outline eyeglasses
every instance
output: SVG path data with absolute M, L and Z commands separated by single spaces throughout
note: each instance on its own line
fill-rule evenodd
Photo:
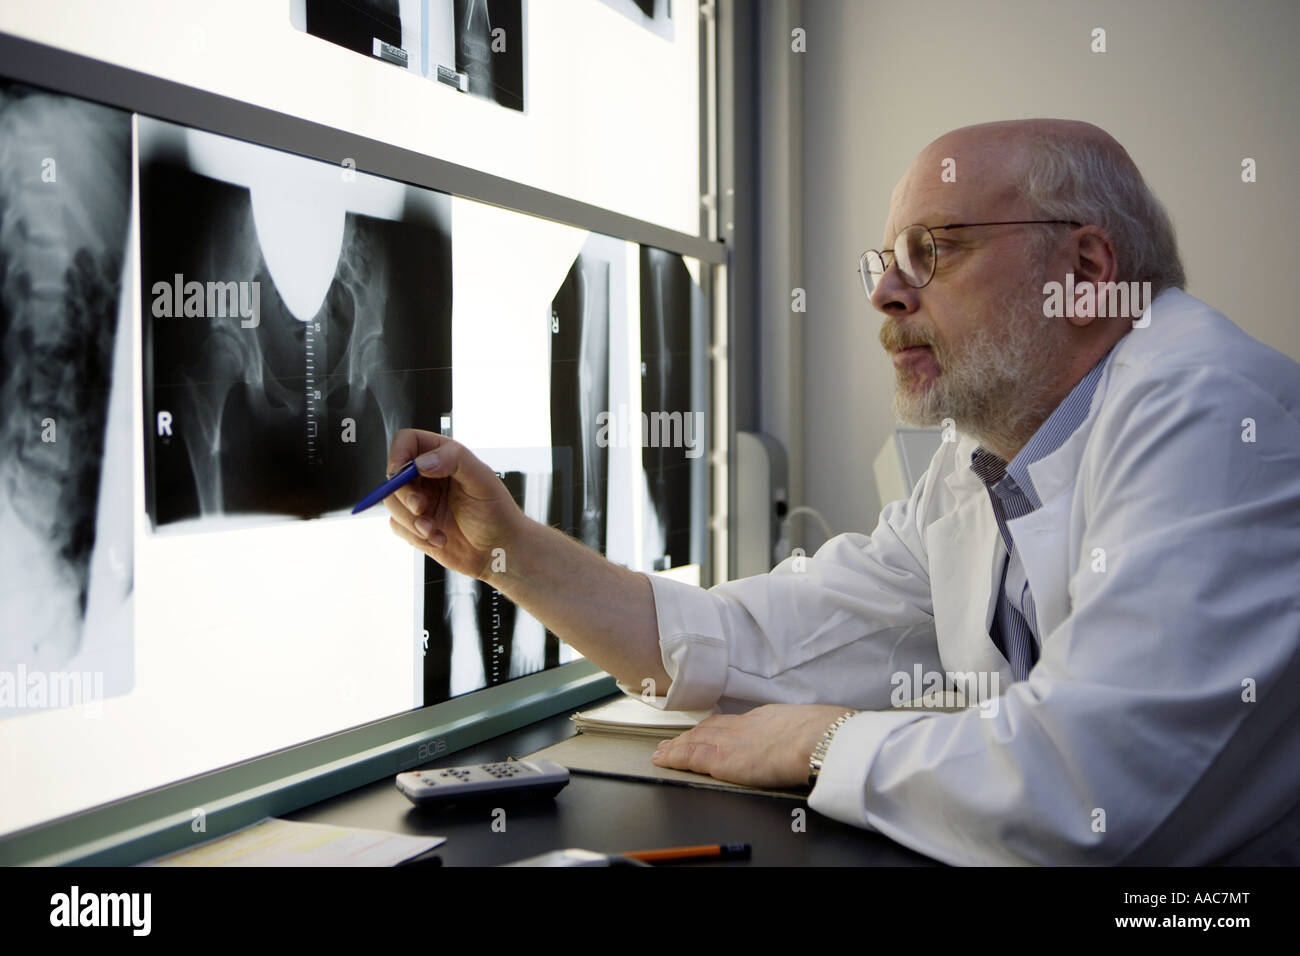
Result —
M 870 298 L 890 265 L 885 256 L 898 265 L 901 277 L 908 285 L 919 289 L 929 284 L 935 273 L 937 257 L 933 230 L 945 230 L 977 226 L 1041 224 L 1063 224 L 1079 227 L 1081 223 L 1063 220 L 1024 220 L 974 223 L 958 223 L 932 227 L 916 224 L 906 227 L 897 237 L 894 249 L 881 251 L 868 250 L 860 256 L 859 270 L 866 294 Z

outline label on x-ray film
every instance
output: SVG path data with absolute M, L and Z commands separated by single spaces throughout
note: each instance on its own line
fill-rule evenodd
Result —
M 437 68 L 437 79 L 441 82 L 454 87 L 463 92 L 468 92 L 468 74 L 460 73 L 446 66 L 440 65 Z
M 387 43 L 377 38 L 372 38 L 373 46 L 372 52 L 374 56 L 404 68 L 408 67 L 408 54 L 404 49 Z

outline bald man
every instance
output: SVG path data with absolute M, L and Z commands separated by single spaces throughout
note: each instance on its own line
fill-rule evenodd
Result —
M 1171 223 L 1127 154 L 1106 132 L 1084 123 L 1040 120 L 984 124 L 947 133 L 923 151 L 894 190 L 881 248 L 861 256 L 864 291 L 884 318 L 880 338 L 897 371 L 896 412 L 905 423 L 942 427 L 944 442 L 909 498 L 888 504 L 872 534 L 841 533 L 809 557 L 790 557 L 769 573 L 704 589 L 618 567 L 520 513 L 491 471 L 460 444 L 427 432 L 401 432 L 390 454 L 391 469 L 417 457 L 424 478 L 388 501 L 396 533 L 446 566 L 487 580 L 638 695 L 650 678 L 660 707 L 725 711 L 660 747 L 653 763 L 765 788 L 810 785 L 809 806 L 831 817 L 876 831 L 952 864 L 1180 864 L 1300 862 L 1300 402 L 1300 365 L 1249 337 L 1218 312 L 1188 295 Z M 492 548 L 506 548 L 508 571 L 492 572 Z

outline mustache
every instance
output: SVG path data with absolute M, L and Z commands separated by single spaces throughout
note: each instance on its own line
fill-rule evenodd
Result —
M 889 352 L 916 346 L 929 346 L 934 347 L 934 340 L 928 331 L 913 327 L 903 327 L 892 321 L 882 325 L 879 335 L 882 346 Z

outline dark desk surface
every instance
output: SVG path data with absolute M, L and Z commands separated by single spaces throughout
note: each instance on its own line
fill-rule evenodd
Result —
M 287 819 L 376 829 L 390 832 L 447 836 L 447 842 L 436 851 L 445 866 L 494 865 L 518 860 L 557 849 L 578 848 L 605 853 L 697 844 L 747 842 L 753 845 L 751 864 L 807 866 L 868 865 L 937 865 L 932 861 L 876 834 L 823 817 L 799 801 L 573 773 L 569 784 L 552 800 L 505 803 L 505 832 L 493 832 L 491 807 L 433 810 L 418 809 L 397 791 L 391 776 L 283 816 Z M 419 768 L 438 768 L 519 758 L 574 734 L 567 712 L 492 739 Z M 804 833 L 792 830 L 795 808 L 804 809 Z M 748 865 L 744 861 L 703 865 Z

